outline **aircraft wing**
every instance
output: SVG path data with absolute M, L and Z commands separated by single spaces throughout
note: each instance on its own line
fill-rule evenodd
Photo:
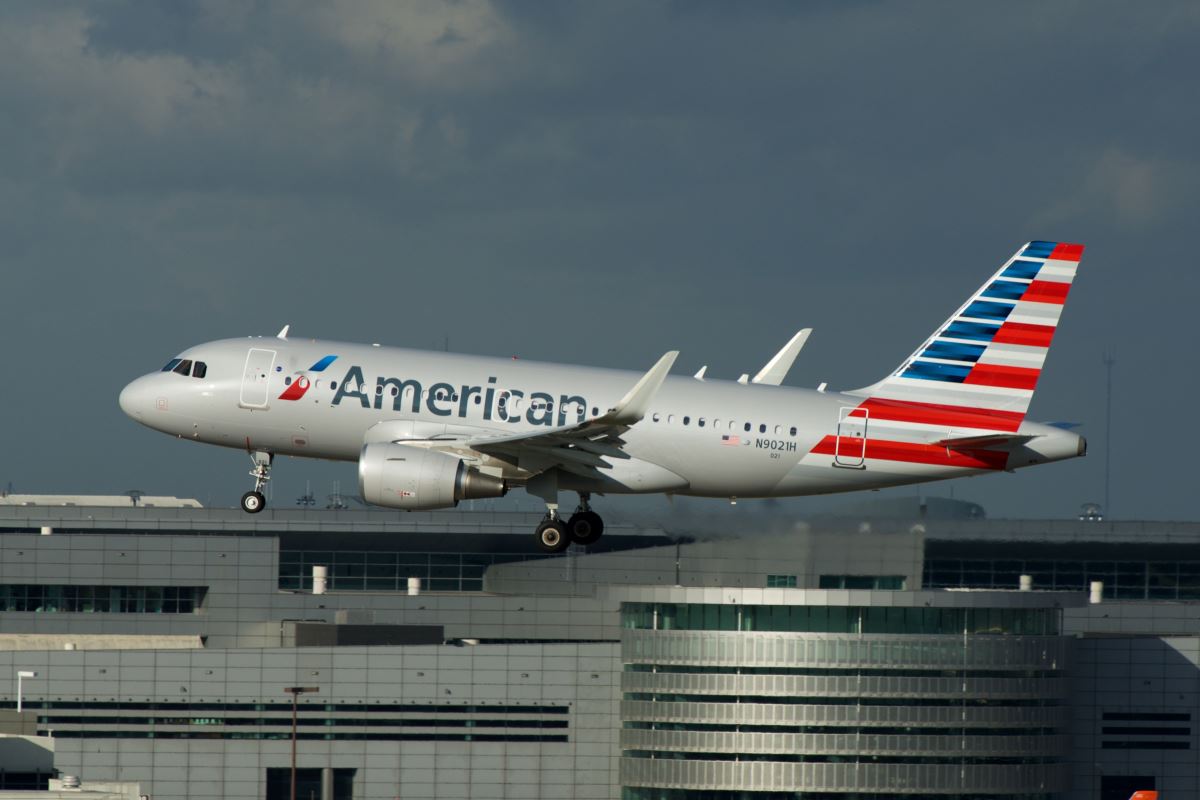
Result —
M 754 377 L 751 382 L 757 384 L 773 385 L 777 386 L 781 384 L 807 340 L 812 331 L 810 327 L 797 332 L 787 343 Z
M 538 473 L 555 467 L 587 477 L 595 477 L 594 469 L 610 466 L 601 456 L 623 459 L 630 458 L 622 449 L 624 442 L 620 436 L 645 416 L 654 398 L 678 356 L 678 351 L 669 351 L 625 394 L 615 407 L 597 417 L 577 424 L 504 436 L 476 437 L 464 442 L 465 446 L 480 452 L 519 459 L 522 467 Z

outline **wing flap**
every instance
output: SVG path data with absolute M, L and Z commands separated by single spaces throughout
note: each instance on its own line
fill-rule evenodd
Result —
M 608 469 L 612 466 L 601 457 L 628 460 L 621 434 L 644 417 L 678 356 L 678 351 L 668 351 L 649 369 L 615 406 L 596 418 L 576 424 L 530 432 L 524 432 L 503 436 L 486 436 L 469 439 L 464 445 L 479 452 L 513 457 L 534 464 L 537 472 L 556 467 L 587 477 L 596 477 L 596 469 Z

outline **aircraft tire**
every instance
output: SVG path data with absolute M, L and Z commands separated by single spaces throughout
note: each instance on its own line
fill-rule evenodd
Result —
M 567 522 L 567 527 L 571 540 L 579 544 L 586 545 L 592 544 L 599 540 L 604 531 L 604 524 L 600 515 L 592 511 L 581 511 L 572 515 Z
M 244 512 L 253 514 L 261 512 L 266 505 L 266 501 L 264 495 L 260 492 L 256 491 L 252 491 L 244 494 L 241 499 L 241 507 Z
M 547 519 L 540 523 L 534 532 L 538 548 L 544 552 L 553 553 L 559 553 L 565 550 L 571 542 L 567 527 L 564 523 L 557 519 Z

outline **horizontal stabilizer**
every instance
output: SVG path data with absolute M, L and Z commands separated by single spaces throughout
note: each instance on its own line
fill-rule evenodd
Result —
M 812 331 L 810 327 L 797 332 L 785 345 L 752 379 L 752 383 L 777 386 L 782 383 Z
M 945 446 L 949 449 L 971 449 L 1010 450 L 1027 443 L 1037 437 L 1032 435 L 1001 434 L 984 435 L 946 438 L 936 442 L 937 445 Z

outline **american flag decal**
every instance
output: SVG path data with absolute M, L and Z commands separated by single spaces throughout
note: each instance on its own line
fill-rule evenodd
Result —
M 736 435 L 721 435 L 721 444 L 728 446 L 738 446 L 741 442 L 740 437 Z

